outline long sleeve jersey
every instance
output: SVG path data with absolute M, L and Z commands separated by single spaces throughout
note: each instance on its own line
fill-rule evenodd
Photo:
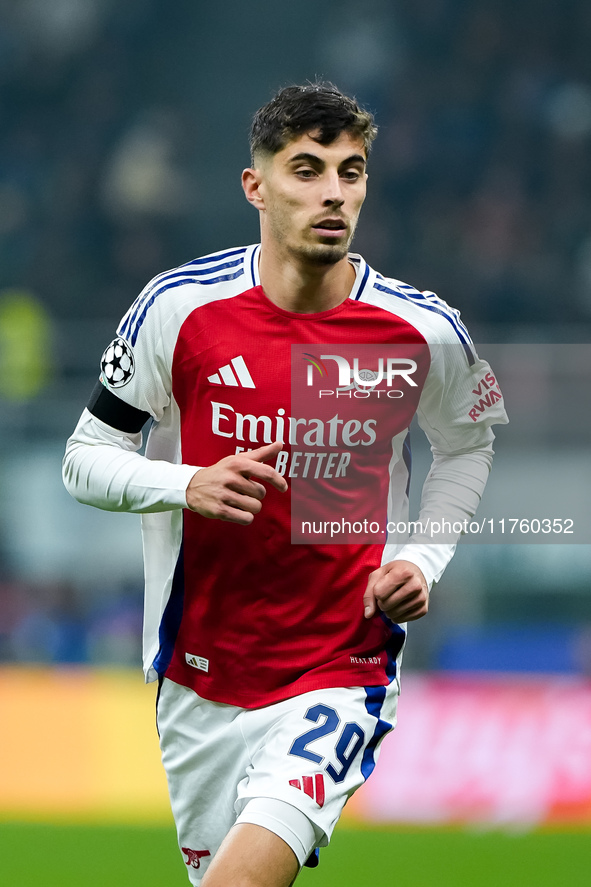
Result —
M 492 461 L 492 424 L 507 422 L 499 386 L 488 364 L 479 359 L 457 312 L 436 296 L 374 272 L 359 255 L 349 255 L 357 277 L 347 300 L 331 310 L 308 314 L 285 311 L 267 298 L 258 279 L 258 244 L 206 256 L 155 277 L 131 306 L 102 358 L 100 381 L 68 444 L 64 464 L 65 486 L 81 502 L 109 510 L 141 513 L 145 568 L 144 668 L 148 681 L 162 674 L 214 701 L 252 708 L 325 686 L 384 685 L 397 678 L 406 626 L 393 624 L 381 613 L 366 621 L 362 601 L 369 574 L 382 564 L 400 558 L 419 565 L 429 585 L 438 580 L 453 553 L 455 538 L 434 539 L 427 528 L 443 517 L 452 525 L 475 514 Z M 196 471 L 231 454 L 251 450 L 276 440 L 285 444 L 274 465 L 291 484 L 286 494 L 269 487 L 261 510 L 249 527 L 207 518 L 186 508 L 186 488 Z M 419 520 L 408 534 L 409 426 L 415 414 L 432 447 L 433 464 L 423 489 Z M 333 542 L 335 517 L 350 533 Z M 140 454 L 143 425 L 151 420 L 144 456 Z

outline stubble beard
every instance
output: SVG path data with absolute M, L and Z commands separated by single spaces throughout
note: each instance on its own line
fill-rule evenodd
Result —
M 350 240 L 343 244 L 323 244 L 295 247 L 288 246 L 289 252 L 296 258 L 307 263 L 318 267 L 335 265 L 348 255 Z
M 284 226 L 282 218 L 274 218 L 271 214 L 269 220 L 272 233 L 277 243 L 283 244 L 284 249 L 294 258 L 311 266 L 321 267 L 332 266 L 343 260 L 348 254 L 355 230 L 356 225 L 353 224 L 346 241 L 341 243 L 308 243 L 291 244 L 289 233 Z

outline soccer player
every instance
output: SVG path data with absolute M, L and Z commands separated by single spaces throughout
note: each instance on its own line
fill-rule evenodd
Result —
M 445 516 L 456 523 L 473 516 L 492 461 L 492 422 L 506 422 L 500 392 L 488 365 L 479 359 L 457 312 L 435 296 L 378 274 L 349 249 L 366 192 L 366 163 L 376 131 L 371 115 L 328 83 L 284 88 L 254 118 L 251 136 L 252 165 L 241 175 L 245 197 L 260 214 L 261 244 L 219 251 L 157 276 L 135 300 L 102 358 L 100 380 L 67 447 L 63 473 L 68 490 L 80 501 L 109 510 L 142 513 L 146 582 L 144 661 L 147 680 L 159 679 L 158 726 L 180 846 L 192 884 L 207 887 L 287 887 L 328 842 L 347 799 L 372 772 L 383 736 L 394 727 L 405 623 L 427 613 L 429 592 L 454 552 L 453 543 L 433 544 L 426 529 L 445 503 Z M 376 544 L 347 535 L 340 545 L 323 538 L 292 540 L 289 512 L 311 501 L 322 513 L 324 491 L 330 502 L 360 503 L 377 514 Z M 409 540 L 386 534 L 385 523 L 398 529 L 408 507 L 408 426 L 415 412 L 430 441 L 435 459 L 423 491 L 419 526 Z M 352 354 L 371 345 L 385 356 L 371 372 Z M 312 405 L 305 416 L 294 380 L 301 378 Z M 142 426 L 152 420 L 144 456 L 139 454 Z

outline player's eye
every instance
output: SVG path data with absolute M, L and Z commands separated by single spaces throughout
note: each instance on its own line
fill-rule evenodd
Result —
M 297 176 L 303 178 L 307 179 L 315 177 L 316 173 L 312 168 L 307 167 L 305 168 L 300 168 L 295 171 Z
M 361 174 L 358 170 L 352 169 L 354 170 L 347 170 L 341 173 L 341 177 L 348 181 L 354 182 L 360 179 Z

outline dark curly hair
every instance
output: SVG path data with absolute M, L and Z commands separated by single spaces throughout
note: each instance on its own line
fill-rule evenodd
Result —
M 291 86 L 281 89 L 270 102 L 258 110 L 253 119 L 250 136 L 250 146 L 252 161 L 260 153 L 272 155 L 284 148 L 291 140 L 304 134 L 316 131 L 315 140 L 323 145 L 330 144 L 344 131 L 360 137 L 364 143 L 366 154 L 370 151 L 371 144 L 378 132 L 372 114 L 361 108 L 355 100 L 341 93 L 332 82 L 315 82 L 300 86 Z

